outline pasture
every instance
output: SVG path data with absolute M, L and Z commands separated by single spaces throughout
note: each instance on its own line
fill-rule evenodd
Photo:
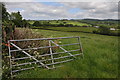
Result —
M 76 21 L 66 20 L 47 20 L 45 21 L 43 20 L 38 21 L 42 24 L 47 23 L 55 25 L 62 24 L 72 24 L 74 26 L 92 26 L 89 24 Z M 27 21 L 31 24 L 32 24 L 36 21 Z
M 97 30 L 97 28 L 91 27 L 48 27 L 47 29 L 53 30 L 56 31 L 71 32 L 78 32 L 91 33 L 94 31 L 92 30 Z
M 83 59 L 80 57 L 77 59 L 71 62 L 65 63 L 63 67 L 58 68 L 51 70 L 45 70 L 37 68 L 34 68 L 36 69 L 21 72 L 15 77 L 20 78 L 116 78 L 118 75 L 118 37 L 113 36 L 109 36 L 96 34 L 84 33 L 77 30 L 79 29 L 75 28 L 72 29 L 68 28 L 67 29 L 60 27 L 62 28 L 55 28 L 53 32 L 53 30 L 33 29 L 33 32 L 40 34 L 42 34 L 46 37 L 52 38 L 55 37 L 65 37 L 76 36 L 80 36 L 83 47 L 84 59 Z M 72 41 L 67 41 L 70 42 L 74 42 L 74 40 L 70 40 Z M 88 30 L 90 30 L 89 28 Z M 67 48 L 69 48 L 68 46 Z M 61 31 L 58 31 L 59 30 Z
M 64 21 L 60 20 L 58 21 L 50 21 L 51 24 L 62 24 L 60 23 L 66 24 L 70 24 L 80 26 L 90 26 L 90 24 L 88 24 L 76 21 L 66 20 L 62 20 Z

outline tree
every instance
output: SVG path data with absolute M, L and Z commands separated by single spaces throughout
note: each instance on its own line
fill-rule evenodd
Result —
M 17 27 L 22 27 L 21 23 L 22 25 L 22 16 L 19 11 L 17 12 L 12 12 L 11 15 L 11 19 Z
M 14 24 L 10 19 L 10 15 L 7 11 L 6 7 L 5 7 L 4 3 L 0 3 L 0 8 L 1 6 L 0 10 L 2 13 L 2 34 L 3 32 L 2 37 L 3 38 L 2 41 L 4 42 L 8 42 L 6 41 L 10 39 L 11 38 L 12 38 L 14 30 L 15 29 Z
M 98 30 L 100 34 L 108 35 L 110 33 L 110 29 L 108 27 L 104 26 L 100 26 Z
M 29 26 L 29 23 L 24 19 L 22 19 L 22 16 L 19 11 L 17 12 L 12 12 L 11 15 L 11 19 L 17 27 L 25 27 Z
M 11 15 L 11 20 L 22 20 L 22 16 L 19 11 L 17 12 L 12 12 Z
M 35 21 L 33 24 L 33 26 L 41 26 L 41 23 L 39 21 Z
M 7 11 L 5 6 L 4 3 L 0 3 L 0 8 L 1 6 L 0 12 L 2 12 L 2 19 L 3 23 L 5 20 L 9 20 L 10 16 L 10 15 Z M 2 9 L 2 10 L 1 11 L 1 9 Z
M 27 27 L 31 25 L 24 19 L 22 21 L 22 25 L 21 23 L 22 27 Z
M 43 26 L 51 26 L 51 24 L 48 20 L 48 22 L 43 22 Z

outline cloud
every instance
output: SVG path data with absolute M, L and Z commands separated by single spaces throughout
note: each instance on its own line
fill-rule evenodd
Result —
M 35 0 L 1 0 L 0 2 L 35 2 Z
M 54 5 L 50 5 L 50 2 L 49 5 L 39 2 L 17 2 L 11 3 L 13 2 L 8 2 L 6 3 L 5 3 L 9 13 L 16 11 L 15 12 L 19 10 L 24 18 L 27 19 L 60 19 L 65 18 L 70 19 L 74 18 L 72 19 L 90 18 L 109 19 L 107 18 L 111 19 L 115 19 L 118 18 L 118 3 L 116 2 L 110 3 L 112 2 L 60 2 L 57 4 L 62 4 L 62 6 L 60 5 L 56 6 Z M 77 12 L 70 12 L 70 10 L 74 11 L 74 9 L 78 9 Z
M 84 10 L 84 12 L 80 12 L 76 13 L 75 17 L 76 16 L 77 17 L 82 16 L 84 18 L 90 18 L 88 17 L 95 18 L 102 18 L 100 19 L 105 18 L 117 18 L 118 12 L 118 3 L 114 2 L 81 2 L 77 3 L 73 2 L 75 3 L 62 3 L 67 7 L 75 8 L 79 8 L 83 10 Z
M 119 0 L 1 0 L 0 2 L 119 2 Z
M 29 2 L 25 3 L 8 3 L 10 2 L 6 3 L 6 7 L 7 7 L 9 13 L 16 11 L 15 12 L 18 10 L 15 11 L 15 8 L 22 9 L 20 11 L 24 18 L 32 18 L 30 17 L 35 18 L 37 17 L 38 19 L 38 16 L 40 20 L 41 18 L 41 17 L 46 19 L 49 18 L 61 18 L 66 17 L 70 14 L 67 12 L 67 8 L 65 8 L 62 6 L 54 6 L 48 5 L 50 6 L 46 5 L 45 5 L 41 3 L 32 2 L 34 3 Z

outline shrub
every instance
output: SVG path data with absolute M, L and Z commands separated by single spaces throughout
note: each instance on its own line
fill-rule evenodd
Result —
M 46 26 L 51 26 L 51 23 L 49 22 L 43 22 L 43 24 L 41 25 Z
M 7 41 L 14 38 L 14 33 L 15 27 L 13 22 L 11 21 L 4 21 L 2 24 L 2 71 L 3 69 L 2 73 L 3 71 L 2 75 L 3 79 L 6 80 L 9 78 L 10 78 L 10 72 L 9 74 L 10 70 L 9 67 L 9 63 L 8 50 Z
M 33 24 L 33 26 L 41 26 L 42 25 L 39 21 L 35 21 Z
M 21 26 L 27 28 L 25 27 L 30 27 L 30 24 L 26 21 L 28 20 L 23 19 L 25 20 L 22 20 Z
M 38 34 L 33 32 L 32 29 L 26 28 L 21 28 L 23 29 L 17 28 L 19 29 L 15 29 L 14 39 L 30 39 L 39 38 L 43 38 L 43 35 Z M 30 41 L 28 42 L 24 41 L 26 42 L 23 41 L 21 45 L 21 42 L 16 45 L 21 46 L 19 47 L 24 48 L 30 46 L 31 45 L 32 47 L 34 42 L 34 47 L 37 47 L 41 45 L 36 45 L 40 43 L 41 43 L 42 46 L 42 43 L 41 42 L 37 41 Z
M 65 27 L 73 27 L 73 24 L 65 24 Z
M 110 31 L 109 35 L 114 36 L 120 36 L 120 31 Z
M 100 26 L 98 30 L 94 30 L 93 33 L 99 34 L 108 35 L 110 34 L 110 29 L 109 28 L 104 26 Z
M 93 33 L 98 34 L 106 35 L 115 36 L 120 36 L 120 31 L 119 30 L 117 31 L 110 31 L 110 29 L 106 27 L 101 27 L 97 30 L 93 30 Z
M 99 33 L 104 35 L 108 35 L 110 33 L 110 29 L 109 28 L 104 26 L 100 26 L 98 30 Z
M 118 29 L 120 29 L 120 26 L 117 26 Z
M 32 30 L 27 28 L 24 28 L 20 29 L 22 28 L 18 28 L 16 29 L 15 30 L 14 35 L 14 39 L 28 39 L 39 38 L 43 38 L 43 35 L 38 34 L 33 32 Z M 48 46 L 48 42 L 46 41 L 25 41 L 21 42 L 16 42 L 18 43 L 14 42 L 13 43 L 21 48 L 31 48 L 35 47 Z M 8 50 L 5 52 L 5 50 L 3 54 L 2 52 L 3 62 L 2 60 L 3 68 L 3 75 L 1 76 L 5 77 L 3 78 L 7 80 L 7 78 L 10 79 L 10 72 L 9 63 L 9 59 L 10 57 L 8 55 Z M 43 49 L 35 50 L 25 51 L 28 52 L 33 56 L 36 56 L 39 52 L 39 56 L 41 54 L 47 54 L 49 52 L 49 48 L 45 49 Z M 22 54 L 20 53 L 22 52 L 14 52 L 13 51 L 12 56 L 16 58 L 17 57 L 21 57 L 26 55 Z M 15 49 L 17 48 L 11 47 L 11 49 Z M 37 52 L 37 54 L 33 54 L 36 53 Z M 8 49 L 7 47 L 5 48 Z
M 11 21 L 4 21 L 2 24 L 2 43 L 6 44 L 8 40 L 13 39 L 14 38 L 13 34 L 14 34 L 15 27 L 13 22 Z M 3 48 L 2 52 L 3 51 L 7 48 L 6 47 L 5 45 L 2 45 L 2 50 Z
M 93 33 L 98 34 L 98 31 L 97 30 L 93 30 Z

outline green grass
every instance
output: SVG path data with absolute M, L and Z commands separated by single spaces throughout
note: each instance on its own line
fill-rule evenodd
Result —
M 60 23 L 64 24 L 71 24 L 75 26 L 75 25 L 80 26 L 92 26 L 89 24 L 76 21 L 72 21 L 68 20 L 63 21 L 61 20 L 62 21 L 52 20 L 54 21 L 50 20 L 52 21 L 38 21 L 42 23 L 46 22 L 50 22 L 52 24 L 62 24 Z M 36 21 L 27 21 L 31 24 L 32 24 Z M 65 22 L 66 23 L 64 23 L 64 22 Z
M 101 21 L 87 20 L 75 20 L 77 21 L 69 20 L 51 20 L 41 21 L 43 20 L 39 21 L 42 23 L 46 22 L 50 22 L 52 24 L 62 24 L 60 23 L 65 24 L 71 24 L 75 26 L 75 25 L 80 26 L 93 26 L 90 24 L 94 24 L 96 26 L 105 26 L 111 28 L 117 28 L 118 26 L 118 21 L 108 21 L 110 20 L 106 21 Z M 36 21 L 27 21 L 31 24 L 32 24 Z
M 43 35 L 50 38 L 55 37 L 64 37 L 75 36 L 79 36 L 81 37 L 81 41 L 83 46 L 84 54 L 84 59 L 80 58 L 75 60 L 71 62 L 65 63 L 64 66 L 53 70 L 44 70 L 40 68 L 37 68 L 32 70 L 24 71 L 18 74 L 17 77 L 18 78 L 116 78 L 118 74 L 118 41 L 118 37 L 113 36 L 109 36 L 94 34 L 78 32 L 67 32 L 55 31 L 47 30 L 37 29 L 33 29 L 33 31 Z M 63 27 L 62 31 L 63 29 L 64 31 L 67 30 Z M 76 31 L 78 30 L 76 27 Z M 74 42 L 72 39 L 71 42 L 73 41 Z M 74 27 L 73 30 L 75 29 Z
M 93 30 L 97 30 L 97 28 L 91 27 L 50 27 L 46 28 L 49 29 L 59 31 L 72 32 L 85 32 L 92 33 Z
M 31 27 L 34 29 L 40 29 L 51 30 L 56 31 L 69 32 L 78 32 L 89 33 L 93 33 L 94 30 L 97 30 L 97 28 L 93 27 Z
M 32 25 L 35 21 L 28 21 L 28 23 Z
M 79 26 L 91 26 L 88 24 L 76 21 L 54 21 L 50 21 L 51 24 L 58 24 L 63 23 L 64 24 L 64 22 L 67 22 L 65 24 L 71 24 Z

